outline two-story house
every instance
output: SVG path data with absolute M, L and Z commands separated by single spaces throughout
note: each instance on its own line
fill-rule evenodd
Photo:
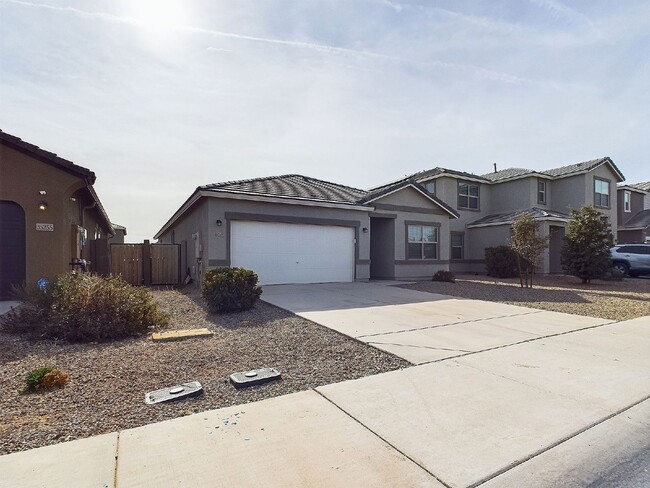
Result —
M 614 195 L 617 183 L 624 177 L 609 157 L 543 171 L 515 168 L 479 175 L 443 168 L 427 170 L 369 190 L 358 189 L 299 175 L 287 175 L 204 185 L 197 188 L 154 237 L 161 242 L 181 244 L 182 269 L 199 283 L 205 270 L 219 266 L 243 266 L 257 271 L 262 284 L 331 282 L 376 279 L 427 279 L 438 270 L 462 272 L 484 272 L 485 247 L 508 244 L 512 221 L 522 211 L 531 212 L 541 223 L 541 233 L 550 236 L 550 246 L 543 256 L 541 267 L 542 272 L 561 272 L 560 251 L 571 209 L 593 204 L 607 216 L 616 229 L 617 201 Z
M 623 175 L 610 158 L 606 157 L 581 163 L 540 171 L 521 168 L 510 168 L 480 175 L 469 174 L 442 168 L 436 168 L 409 176 L 459 212 L 459 218 L 450 222 L 450 270 L 457 272 L 484 272 L 484 256 L 486 247 L 508 244 L 511 226 L 518 213 L 529 211 L 541 223 L 540 232 L 549 237 L 549 248 L 543 253 L 540 266 L 543 273 L 561 273 L 560 251 L 571 209 L 578 209 L 585 205 L 593 205 L 609 218 L 614 232 L 617 224 L 617 200 L 614 196 L 616 183 L 624 180 Z
M 650 182 L 644 182 L 642 183 L 623 185 L 619 185 L 617 189 L 618 222 L 617 233 L 617 243 L 642 243 L 650 241 Z

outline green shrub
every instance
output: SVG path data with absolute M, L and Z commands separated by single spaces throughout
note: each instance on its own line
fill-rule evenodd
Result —
M 592 206 L 585 206 L 578 210 L 571 210 L 571 220 L 568 225 L 564 243 L 561 252 L 561 263 L 566 272 L 581 279 L 583 283 L 588 283 L 593 279 L 601 278 L 612 266 L 610 249 L 613 244 L 613 236 L 608 218 Z
M 21 297 L 23 305 L 0 317 L 0 327 L 12 332 L 25 333 L 32 333 L 42 337 L 67 340 L 73 342 L 108 341 L 146 333 L 148 328 L 167 323 L 167 316 L 159 311 L 151 293 L 145 288 L 131 286 L 120 277 L 103 277 L 92 274 L 77 274 L 67 273 L 59 276 L 48 284 L 47 288 L 24 292 Z
M 261 288 L 257 286 L 258 277 L 253 271 L 242 268 L 230 268 L 224 267 L 210 270 L 206 272 L 202 286 L 202 296 L 207 302 L 211 310 L 221 313 L 226 312 L 244 311 L 252 308 L 262 292 Z
M 503 246 L 489 247 L 485 249 L 485 258 L 487 275 L 500 278 L 510 278 L 518 276 L 517 259 L 517 254 L 511 247 L 502 245 Z
M 454 273 L 451 272 L 446 270 L 439 270 L 433 275 L 432 280 L 432 281 L 443 282 L 448 282 L 455 283 L 455 277 Z
M 54 368 L 45 367 L 41 368 L 38 368 L 31 371 L 26 375 L 25 382 L 27 391 L 34 391 L 40 388 L 43 389 L 50 389 L 54 387 L 63 387 L 69 380 L 69 375 L 61 370 Z
M 606 281 L 621 281 L 624 279 L 625 273 L 619 269 L 615 268 L 610 268 L 603 274 L 602 279 Z

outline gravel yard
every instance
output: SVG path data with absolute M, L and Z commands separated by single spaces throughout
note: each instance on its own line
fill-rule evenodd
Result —
M 623 320 L 650 315 L 650 279 L 638 279 L 628 278 L 620 282 L 595 281 L 590 284 L 582 284 L 579 279 L 569 276 L 545 276 L 535 277 L 534 289 L 521 289 L 518 278 L 510 279 L 501 279 L 484 276 L 458 275 L 455 283 L 435 282 L 430 281 L 401 286 L 406 288 L 467 298 L 499 302 L 552 311 L 616 320 Z
M 173 290 L 157 290 L 154 297 L 172 317 L 168 328 L 175 329 L 206 327 L 214 331 L 214 336 L 174 342 L 154 343 L 148 338 L 130 339 L 112 343 L 72 344 L 30 340 L 0 332 L 0 454 L 4 454 L 138 426 L 216 408 L 250 402 L 332 383 L 410 366 L 407 362 L 260 301 L 253 310 L 236 314 L 222 315 L 207 314 L 195 290 L 186 294 Z M 61 389 L 23 395 L 24 377 L 28 371 L 43 366 L 57 367 L 70 374 L 70 383 Z M 144 405 L 144 394 L 149 391 L 191 380 L 200 380 L 205 390 L 204 396 L 176 402 Z M 283 380 L 238 391 L 228 383 L 230 373 L 259 367 L 275 367 L 281 371 Z

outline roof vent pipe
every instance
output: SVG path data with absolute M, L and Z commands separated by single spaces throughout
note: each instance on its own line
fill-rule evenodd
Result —
M 493 163 L 494 169 L 494 173 L 497 173 L 497 164 L 495 163 Z

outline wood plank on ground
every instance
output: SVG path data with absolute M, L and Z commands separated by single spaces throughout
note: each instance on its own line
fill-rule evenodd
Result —
M 176 330 L 161 332 L 153 333 L 151 337 L 153 341 L 170 341 L 181 340 L 189 338 L 202 337 L 212 336 L 213 332 L 206 328 L 199 328 L 195 329 L 190 329 Z

